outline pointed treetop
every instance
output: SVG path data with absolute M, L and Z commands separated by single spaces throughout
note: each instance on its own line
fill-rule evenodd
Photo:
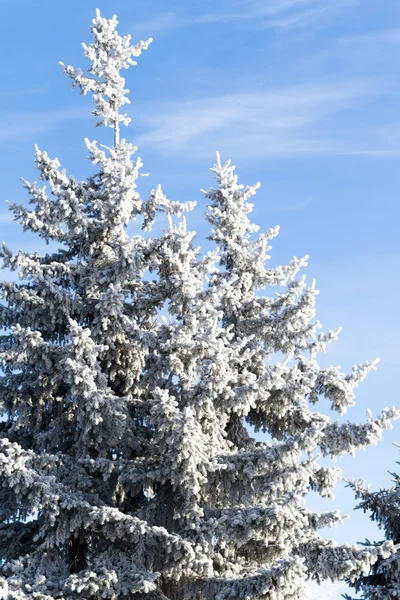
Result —
M 120 107 L 131 102 L 127 96 L 129 90 L 125 88 L 125 80 L 120 74 L 121 70 L 137 64 L 132 57 L 138 57 L 143 50 L 147 49 L 152 40 L 142 41 L 135 45 L 131 45 L 131 35 L 120 36 L 116 30 L 118 22 L 115 14 L 110 20 L 101 17 L 100 10 L 96 8 L 96 16 L 93 20 L 91 30 L 94 36 L 94 42 L 88 46 L 84 42 L 82 45 L 85 55 L 92 63 L 88 71 L 92 76 L 85 76 L 81 69 L 67 66 L 60 62 L 65 74 L 73 79 L 73 87 L 79 87 L 82 94 L 92 92 L 95 103 L 94 115 L 101 117 L 98 126 L 104 125 L 114 128 L 114 145 L 119 144 L 119 123 L 129 125 L 130 119 L 125 113 L 119 114 Z

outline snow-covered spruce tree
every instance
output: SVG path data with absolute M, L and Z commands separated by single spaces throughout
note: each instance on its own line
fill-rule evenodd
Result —
M 349 486 L 354 490 L 356 497 L 360 501 L 356 508 L 369 513 L 372 521 L 376 522 L 380 529 L 384 530 L 385 538 L 391 540 L 400 547 L 400 475 L 391 472 L 393 479 L 393 486 L 389 489 L 383 488 L 376 492 L 371 492 L 365 482 L 359 481 L 349 482 Z M 380 557 L 371 567 L 367 574 L 360 574 L 355 581 L 349 583 L 357 592 L 361 592 L 364 600 L 390 600 L 400 598 L 400 551 L 387 557 Z M 371 546 L 370 541 L 366 540 L 365 546 Z M 375 542 L 375 546 L 380 546 L 383 542 Z M 346 599 L 352 600 L 347 594 Z
M 320 368 L 315 358 L 337 334 L 317 334 L 318 324 L 314 319 L 315 288 L 296 276 L 307 260 L 294 258 L 286 267 L 266 268 L 268 241 L 279 233 L 276 228 L 258 236 L 248 217 L 256 187 L 241 187 L 230 165 L 215 164 L 217 187 L 206 192 L 209 203 L 208 219 L 216 249 L 203 257 L 194 246 L 194 233 L 188 232 L 182 213 L 194 205 L 168 200 L 159 186 L 143 201 L 135 188 L 142 161 L 133 158 L 136 148 L 120 137 L 120 125 L 130 121 L 120 108 L 129 101 L 120 71 L 130 65 L 151 40 L 134 45 L 116 33 L 117 18 L 106 20 L 98 13 L 93 23 L 94 42 L 83 49 L 91 64 L 88 74 L 67 65 L 63 70 L 83 93 L 93 93 L 96 117 L 115 132 L 111 148 L 85 141 L 96 173 L 81 182 L 66 174 L 58 162 L 37 148 L 35 162 L 45 186 L 24 182 L 33 207 L 11 206 L 18 223 L 61 248 L 44 256 L 2 248 L 3 265 L 18 274 L 22 281 L 2 283 L 1 324 L 6 332 L 1 341 L 1 400 L 4 414 L 0 427 L 1 597 L 16 600 L 128 598 L 152 600 L 300 599 L 305 578 L 332 579 L 366 573 L 378 556 L 389 556 L 392 544 L 363 549 L 323 539 L 317 530 L 340 521 L 338 513 L 316 514 L 307 510 L 303 499 L 310 489 L 329 497 L 341 471 L 318 464 L 318 452 L 334 458 L 376 442 L 400 412 L 391 409 L 361 425 L 334 422 L 311 408 L 325 395 L 340 415 L 353 403 L 353 390 L 375 364 L 360 365 L 347 377 L 336 367 Z M 149 233 L 129 237 L 126 226 L 133 218 Z M 150 233 L 155 218 L 165 219 L 165 230 L 159 238 Z M 249 433 L 253 427 L 268 433 L 270 441 L 256 442 Z M 270 295 L 271 286 L 284 286 L 285 291 Z

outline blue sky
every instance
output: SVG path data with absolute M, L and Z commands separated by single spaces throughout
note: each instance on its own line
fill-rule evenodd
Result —
M 94 129 L 90 100 L 71 90 L 69 81 L 62 76 L 58 61 L 82 67 L 86 66 L 79 43 L 89 40 L 89 25 L 97 6 L 106 17 L 118 13 L 121 33 L 131 33 L 134 39 L 153 37 L 154 42 L 127 76 L 132 102 L 129 111 L 133 123 L 123 134 L 138 146 L 150 177 L 139 182 L 143 197 L 159 182 L 171 199 L 199 201 L 198 209 L 189 222 L 198 232 L 200 241 L 207 235 L 201 212 L 205 203 L 199 190 L 213 184 L 209 170 L 218 148 L 223 159 L 232 158 L 243 183 L 263 183 L 255 199 L 254 218 L 264 230 L 279 223 L 282 232 L 274 244 L 272 263 L 276 265 L 296 256 L 311 255 L 306 275 L 318 279 L 318 316 L 326 329 L 343 325 L 342 335 L 323 360 L 350 369 L 353 364 L 380 356 L 379 370 L 359 387 L 357 405 L 348 412 L 349 419 L 364 419 L 367 406 L 375 413 L 387 406 L 400 404 L 397 381 L 400 326 L 398 316 L 400 251 L 398 244 L 400 161 L 400 84 L 397 73 L 400 56 L 400 2 L 394 0 L 229 0 L 192 2 L 151 0 L 146 2 L 70 0 L 68 4 L 46 0 L 0 0 L 1 22 L 0 51 L 0 151 L 3 174 L 0 183 L 0 237 L 14 249 L 42 250 L 43 243 L 24 233 L 9 218 L 4 200 L 26 201 L 19 178 L 36 179 L 32 158 L 34 142 L 60 160 L 70 173 L 83 178 L 90 172 L 83 137 L 107 139 L 107 133 Z M 340 462 L 347 477 L 367 479 L 374 488 L 391 481 L 386 469 L 393 470 L 400 455 L 391 442 L 400 442 L 400 424 L 396 424 L 379 446 Z M 331 533 L 341 542 L 380 537 L 367 517 L 355 511 L 345 525 Z M 340 487 L 335 504 L 345 513 L 352 513 L 353 499 L 349 490 Z

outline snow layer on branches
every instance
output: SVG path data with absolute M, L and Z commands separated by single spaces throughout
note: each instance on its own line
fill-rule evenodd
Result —
M 98 11 L 92 25 L 93 43 L 82 47 L 90 65 L 87 73 L 68 65 L 62 69 L 83 94 L 92 94 L 99 123 L 115 130 L 111 148 L 85 140 L 95 174 L 80 182 L 66 172 L 57 159 L 36 147 L 35 160 L 42 185 L 23 181 L 30 198 L 30 207 L 11 205 L 16 220 L 27 230 L 64 247 L 47 255 L 11 251 L 5 244 L 0 252 L 4 266 L 19 274 L 20 281 L 1 283 L 1 325 L 5 331 L 0 343 L 2 421 L 0 425 L 1 597 L 16 600 L 69 600 L 78 599 L 219 600 L 300 600 L 306 578 L 333 581 L 366 573 L 377 560 L 391 560 L 392 543 L 364 548 L 336 544 L 319 536 L 319 529 L 342 522 L 339 513 L 311 513 L 303 501 L 310 489 L 331 498 L 341 469 L 320 465 L 320 453 L 336 458 L 377 442 L 400 412 L 391 408 L 362 424 L 336 422 L 314 409 L 323 396 L 340 416 L 354 403 L 354 390 L 377 363 L 365 362 L 346 376 L 339 367 L 320 368 L 317 358 L 340 331 L 321 332 L 315 317 L 316 287 L 301 274 L 308 257 L 291 259 L 285 266 L 269 268 L 270 241 L 278 234 L 277 226 L 262 234 L 250 220 L 251 200 L 260 185 L 241 186 L 231 164 L 217 160 L 213 170 L 217 186 L 205 192 L 209 204 L 207 214 L 214 250 L 203 256 L 194 244 L 195 233 L 186 227 L 196 203 L 170 201 L 160 185 L 143 200 L 136 187 L 142 164 L 136 147 L 120 138 L 120 126 L 130 122 L 121 109 L 129 101 L 122 73 L 152 41 L 131 45 L 130 37 L 118 35 L 116 16 L 107 21 Z M 148 234 L 128 236 L 127 224 L 135 219 Z M 256 443 L 250 428 L 267 432 L 269 441 Z M 155 221 L 165 224 L 163 233 L 157 237 L 152 230 Z

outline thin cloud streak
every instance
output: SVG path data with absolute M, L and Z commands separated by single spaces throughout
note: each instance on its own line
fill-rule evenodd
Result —
M 149 145 L 163 152 L 177 152 L 195 156 L 208 154 L 217 146 L 224 154 L 233 150 L 242 157 L 252 158 L 293 156 L 307 154 L 392 155 L 400 152 L 400 139 L 392 132 L 389 138 L 385 127 L 353 128 L 349 131 L 338 130 L 335 120 L 345 111 L 351 110 L 383 96 L 394 94 L 394 89 L 386 89 L 382 81 L 350 81 L 326 85 L 295 86 L 283 89 L 244 93 L 237 93 L 154 106 L 140 111 L 144 130 L 135 141 L 140 145 Z
M 279 207 L 279 211 L 286 212 L 296 212 L 300 211 L 304 209 L 311 204 L 311 199 L 306 199 L 304 200 L 300 200 L 291 204 L 284 206 Z
M 16 112 L 5 114 L 0 120 L 0 139 L 4 140 L 25 139 L 34 134 L 50 130 L 59 125 L 66 122 L 82 119 L 88 119 L 90 113 L 85 107 L 80 108 L 71 108 L 49 111 L 36 111 L 20 113 Z
M 166 12 L 146 22 L 139 23 L 132 26 L 135 31 L 142 31 L 151 34 L 196 25 L 224 24 L 239 21 L 245 24 L 257 22 L 258 26 L 262 28 L 283 29 L 308 25 L 312 22 L 317 22 L 319 16 L 330 14 L 357 1 L 358 0 L 332 0 L 329 5 L 323 7 L 317 6 L 319 0 L 279 0 L 267 3 L 263 0 L 246 0 L 235 3 L 236 10 L 228 10 L 189 16 L 173 11 Z M 232 3 L 228 7 L 232 9 Z
M 42 87 L 37 87 L 18 90 L 5 90 L 0 92 L 0 98 L 18 97 L 22 97 L 26 96 L 39 94 L 43 93 L 48 90 L 48 86 L 40 86 Z
M 0 212 L 0 223 L 10 223 L 14 222 L 14 217 L 13 213 L 9 212 Z
M 284 18 L 268 20 L 263 27 L 266 29 L 291 29 L 305 26 L 316 21 L 322 16 L 326 15 L 331 12 L 331 6 L 312 9 Z
M 252 7 L 253 14 L 262 15 L 275 15 L 295 8 L 307 6 L 311 4 L 315 4 L 316 0 L 273 0 L 268 3 L 265 3 L 264 0 L 253 0 L 249 2 L 248 0 L 242 0 L 241 4 L 245 6 Z

